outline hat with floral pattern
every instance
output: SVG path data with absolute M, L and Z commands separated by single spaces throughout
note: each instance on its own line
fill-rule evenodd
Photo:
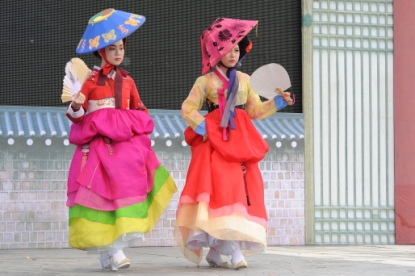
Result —
M 227 18 L 218 18 L 204 31 L 200 37 L 202 56 L 202 74 L 209 72 L 226 54 L 233 47 L 237 44 L 258 24 L 258 20 L 246 20 Z M 251 49 L 249 48 L 246 52 L 247 52 Z M 251 43 L 249 47 L 252 47 Z

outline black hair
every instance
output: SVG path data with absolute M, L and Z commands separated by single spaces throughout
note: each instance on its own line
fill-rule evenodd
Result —
M 239 51 L 240 51 L 240 55 L 239 59 L 243 58 L 247 53 L 246 51 L 246 47 L 250 44 L 250 41 L 246 35 L 239 43 L 238 41 Z
M 94 51 L 93 53 L 95 57 L 97 57 L 101 62 L 102 58 L 99 53 L 98 51 Z

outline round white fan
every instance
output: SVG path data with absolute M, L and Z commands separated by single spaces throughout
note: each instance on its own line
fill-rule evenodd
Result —
M 91 71 L 87 66 L 81 59 L 77 58 L 73 58 L 65 65 L 65 76 L 63 80 L 63 88 L 61 98 L 63 102 L 68 102 L 72 100 L 76 93 L 78 93 L 82 87 L 83 84 L 89 76 Z
M 286 70 L 280 65 L 275 63 L 271 63 L 262 66 L 256 70 L 254 72 L 251 76 L 250 81 L 251 88 L 257 93 L 264 98 L 269 99 L 275 96 L 279 92 L 275 89 L 280 87 L 282 91 L 284 91 L 291 87 L 291 84 L 289 76 Z

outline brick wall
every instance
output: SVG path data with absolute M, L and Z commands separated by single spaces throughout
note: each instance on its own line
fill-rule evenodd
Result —
M 23 143 L 10 146 L 5 143 L 0 143 L 0 249 L 35 248 L 68 248 L 67 238 L 68 232 L 66 198 L 66 183 L 67 175 L 74 148 L 70 146 L 66 147 L 54 145 L 50 146 L 29 147 Z M 260 164 L 263 174 L 265 189 L 265 202 L 269 217 L 267 241 L 269 245 L 304 245 L 304 156 L 302 150 L 289 152 L 270 146 L 271 150 Z M 184 185 L 190 157 L 189 148 L 180 146 L 168 148 L 154 149 L 165 167 L 172 175 L 179 189 L 170 204 L 157 223 L 153 231 L 147 234 L 142 246 L 175 246 L 172 231 L 175 220 L 175 212 L 180 192 Z

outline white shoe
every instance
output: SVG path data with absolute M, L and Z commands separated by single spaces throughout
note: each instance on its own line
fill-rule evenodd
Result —
M 240 262 L 236 263 L 236 264 L 232 262 L 234 269 L 234 270 L 238 270 L 242 268 L 247 268 L 248 266 L 245 260 L 241 260 Z
M 229 268 L 229 266 L 228 262 L 226 262 L 218 263 L 213 260 L 210 259 L 206 257 L 206 261 L 207 261 L 210 267 L 217 268 Z
M 235 270 L 238 270 L 242 268 L 247 268 L 248 266 L 243 254 L 240 248 L 238 248 L 232 252 L 232 257 L 231 262 Z
M 229 267 L 228 263 L 223 261 L 219 252 L 214 248 L 210 248 L 210 249 L 206 257 L 206 261 L 207 261 L 210 267 L 217 268 L 229 268 Z
M 117 250 L 110 252 L 106 251 L 99 254 L 99 261 L 100 259 L 102 269 L 109 269 L 113 271 L 115 271 L 119 269 L 124 269 L 130 267 L 130 259 L 126 258 L 122 250 Z
M 130 260 L 127 258 L 126 258 L 120 262 L 116 262 L 112 261 L 111 264 L 111 270 L 115 271 L 119 269 L 125 269 L 130 267 Z M 110 259 L 111 261 L 111 258 Z

